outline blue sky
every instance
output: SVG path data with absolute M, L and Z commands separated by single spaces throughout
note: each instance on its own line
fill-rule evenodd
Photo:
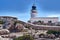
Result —
M 0 16 L 12 16 L 16 17 L 20 20 L 25 21 L 29 20 L 31 11 L 31 6 L 33 5 L 34 1 L 35 0 L 0 0 Z M 36 0 L 36 5 L 38 14 L 36 15 L 39 17 L 59 17 L 60 19 L 60 0 Z

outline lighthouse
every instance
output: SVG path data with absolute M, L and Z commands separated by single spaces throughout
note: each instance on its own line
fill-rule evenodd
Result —
M 35 18 L 37 15 L 37 11 L 35 3 L 34 3 L 31 10 L 31 18 Z
M 54 23 L 60 22 L 58 20 L 60 19 L 57 17 L 37 17 L 37 11 L 36 4 L 34 4 L 38 1 L 37 0 L 33 0 L 34 2 L 32 6 L 31 13 L 30 12 L 31 17 L 29 21 L 30 23 L 39 22 L 40 21 L 44 23 L 44 24 L 47 23 L 51 23 L 49 22 Z

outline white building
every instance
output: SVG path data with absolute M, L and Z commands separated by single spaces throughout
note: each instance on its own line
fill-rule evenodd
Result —
M 58 17 L 36 17 L 37 13 L 36 8 L 37 7 L 33 4 L 31 12 L 31 16 L 30 21 L 31 23 L 37 21 L 43 21 L 45 23 L 52 22 L 53 23 L 58 22 Z
M 39 21 L 43 21 L 45 23 L 49 23 L 50 22 L 54 23 L 58 22 L 58 17 L 34 17 L 36 18 L 31 18 L 30 21 L 32 22 Z

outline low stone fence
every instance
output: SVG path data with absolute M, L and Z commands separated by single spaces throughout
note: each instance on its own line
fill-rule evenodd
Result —
M 14 39 L 8 38 L 0 38 L 0 40 L 12 40 Z

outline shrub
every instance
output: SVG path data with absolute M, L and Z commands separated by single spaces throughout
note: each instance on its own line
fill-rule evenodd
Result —
M 60 31 L 58 31 L 48 30 L 47 34 L 56 34 L 60 35 Z
M 32 36 L 28 35 L 26 35 L 16 38 L 12 39 L 14 40 L 34 40 Z
M 56 31 L 50 30 L 46 33 L 49 34 L 54 34 L 56 36 L 54 37 L 59 37 L 60 33 L 60 31 Z
M 0 24 L 4 24 L 4 22 L 2 21 L 0 21 Z

